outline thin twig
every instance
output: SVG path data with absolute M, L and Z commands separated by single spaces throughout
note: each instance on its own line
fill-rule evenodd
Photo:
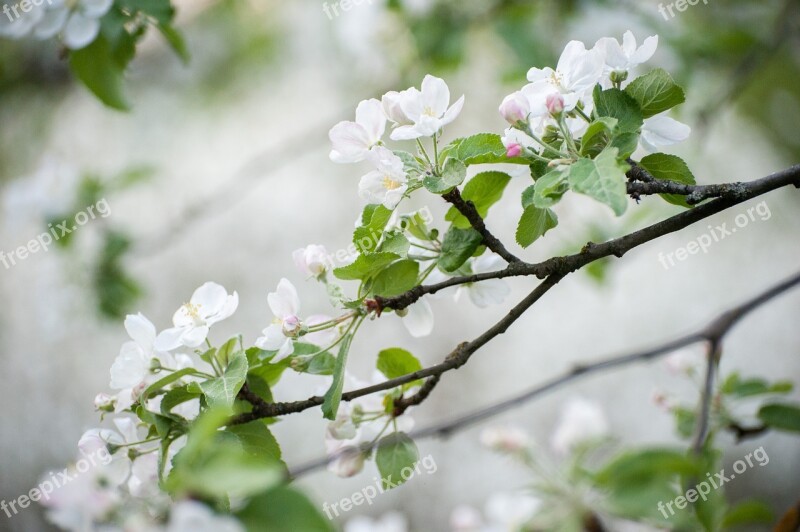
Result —
M 416 440 L 433 437 L 445 437 L 485 419 L 498 415 L 582 378 L 588 375 L 627 365 L 636 362 L 644 362 L 674 351 L 682 347 L 714 338 L 720 333 L 724 336 L 740 319 L 777 296 L 800 284 L 800 271 L 788 279 L 718 317 L 707 326 L 697 331 L 648 350 L 626 355 L 614 357 L 588 364 L 577 366 L 570 371 L 513 397 L 461 416 L 446 422 L 412 432 L 409 436 Z M 322 467 L 339 457 L 336 454 L 315 460 L 291 470 L 290 478 L 294 478 Z M 719 328 L 719 322 L 729 324 L 724 328 Z M 733 321 L 728 316 L 737 316 Z

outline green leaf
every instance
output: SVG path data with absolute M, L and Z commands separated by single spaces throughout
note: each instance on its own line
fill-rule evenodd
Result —
M 371 289 L 371 293 L 384 297 L 391 297 L 407 291 L 416 286 L 419 274 L 419 263 L 413 260 L 405 259 L 392 264 L 377 274 L 374 278 Z
M 117 0 L 118 5 L 130 12 L 142 12 L 157 20 L 161 24 L 168 24 L 172 19 L 175 12 L 169 0 Z
M 595 112 L 601 117 L 611 117 L 618 120 L 617 129 L 620 132 L 637 132 L 643 124 L 643 116 L 638 104 L 633 98 L 621 90 L 613 88 L 606 90 L 602 90 L 599 85 L 596 86 L 593 94 L 595 105 Z
M 333 380 L 330 387 L 324 396 L 324 401 L 322 407 L 322 411 L 325 418 L 331 420 L 335 420 L 337 415 L 343 389 L 346 364 L 350 346 L 353 336 L 349 333 L 341 342 L 338 354 L 336 358 L 336 363 L 333 374 Z
M 236 349 L 236 345 L 239 340 L 238 337 L 233 337 L 227 341 L 216 351 L 215 356 L 217 362 L 219 363 L 220 367 L 227 367 L 229 363 L 233 356 Z
M 604 148 L 608 141 L 618 122 L 616 118 L 605 116 L 600 116 L 588 126 L 581 139 L 581 155 L 590 156 L 596 155 Z
M 397 432 L 381 438 L 378 444 L 375 460 L 385 488 L 392 488 L 398 486 L 410 478 L 415 464 L 419 459 L 419 454 L 416 445 L 409 436 L 401 432 Z M 404 475 L 404 470 L 412 471 Z
M 594 198 L 610 207 L 618 216 L 623 214 L 627 207 L 626 172 L 629 168 L 628 164 L 618 160 L 618 148 L 607 148 L 594 159 L 582 158 L 570 166 L 569 180 L 570 188 L 576 192 L 582 193 Z
M 389 348 L 381 351 L 378 356 L 376 367 L 387 379 L 392 379 L 406 375 L 422 369 L 422 366 L 419 360 L 407 350 L 400 348 Z
M 439 259 L 439 268 L 446 272 L 452 272 L 456 270 L 460 267 L 470 258 L 480 245 L 482 241 L 482 236 L 475 229 L 460 229 L 456 227 L 451 227 L 445 235 L 443 240 L 441 252 Z
M 562 197 L 569 189 L 568 176 L 569 178 L 569 167 L 563 168 L 556 168 L 548 172 L 536 180 L 535 184 L 527 188 L 523 193 L 522 199 L 523 207 L 526 208 L 532 204 L 539 208 L 549 208 L 559 202 Z
M 480 215 L 485 218 L 491 206 L 501 199 L 503 193 L 511 178 L 507 173 L 494 171 L 480 173 L 472 177 L 463 188 L 461 195 L 464 200 L 472 202 Z M 451 222 L 455 226 L 462 229 L 470 228 L 470 223 L 455 207 L 450 207 L 444 219 Z
M 362 212 L 361 225 L 354 231 L 353 238 L 353 242 L 358 250 L 363 253 L 373 252 L 377 247 L 381 239 L 382 233 L 393 212 L 382 205 L 367 205 Z
M 246 356 L 243 351 L 236 351 L 232 356 L 229 364 L 225 370 L 223 375 L 212 380 L 201 383 L 200 387 L 205 395 L 208 403 L 212 408 L 220 406 L 231 407 L 246 378 L 248 370 L 248 365 Z
M 398 231 L 393 231 L 385 234 L 379 248 L 381 252 L 385 252 L 394 253 L 402 257 L 406 257 L 410 247 L 410 243 L 403 233 Z
M 159 23 L 157 27 L 171 48 L 184 64 L 188 64 L 190 60 L 190 55 L 184 39 L 182 35 L 172 24 L 166 23 L 165 24 Z
M 334 528 L 331 520 L 336 515 L 330 514 L 327 519 L 319 512 L 318 507 L 307 499 L 305 495 L 290 487 L 277 487 L 269 491 L 251 499 L 236 515 L 246 528 L 247 532 L 295 532 L 299 531 L 308 532 L 333 532 Z
M 503 163 L 528 164 L 528 161 L 523 158 L 508 158 L 506 155 L 506 149 L 503 144 L 500 135 L 489 133 L 483 133 L 456 140 L 453 144 L 457 143 L 454 156 L 461 160 L 465 165 Z
M 518 225 L 516 233 L 516 241 L 523 247 L 528 247 L 536 240 L 558 224 L 558 219 L 555 213 L 549 209 L 541 209 L 529 204 L 524 211 Z
M 771 403 L 761 407 L 758 412 L 758 418 L 766 425 L 779 430 L 795 432 L 800 432 L 800 405 L 780 403 Z
M 282 463 L 282 454 L 281 449 L 277 441 L 271 432 L 262 421 L 257 420 L 244 424 L 234 425 L 226 429 L 226 431 L 235 435 L 239 440 L 244 451 L 253 456 L 266 459 L 267 462 L 277 462 Z
M 449 191 L 463 182 L 466 176 L 466 166 L 460 160 L 450 157 L 445 163 L 440 175 L 428 175 L 423 178 L 423 185 L 431 192 L 435 194 L 443 194 Z
M 667 180 L 689 185 L 697 184 L 695 178 L 688 166 L 681 158 L 674 155 L 662 153 L 656 153 L 645 156 L 638 164 L 649 172 L 652 176 L 659 180 Z M 669 203 L 689 208 L 693 207 L 687 203 L 685 196 L 681 195 L 661 194 L 660 196 Z
M 334 275 L 338 278 L 344 280 L 364 280 L 374 275 L 392 263 L 400 259 L 400 256 L 394 253 L 379 252 L 359 255 L 354 262 L 346 266 L 334 269 Z
M 165 394 L 161 400 L 160 407 L 162 414 L 169 415 L 172 409 L 179 405 L 191 400 L 198 398 L 201 394 L 189 390 L 187 385 L 181 387 L 172 389 Z
M 190 375 L 197 371 L 193 368 L 183 368 L 183 369 L 170 373 L 148 386 L 141 394 L 140 401 L 143 404 L 155 393 L 185 376 Z
M 675 83 L 671 76 L 664 70 L 659 68 L 653 70 L 646 74 L 635 79 L 626 87 L 625 92 L 638 102 L 644 118 L 647 118 L 670 109 L 684 102 L 685 96 L 683 89 Z
M 595 481 L 602 486 L 611 486 L 615 484 L 640 482 L 654 477 L 663 476 L 669 477 L 675 475 L 688 476 L 700 473 L 697 462 L 691 457 L 687 456 L 685 451 L 659 448 L 649 448 L 641 450 L 628 451 L 615 458 L 595 475 Z
M 735 526 L 761 524 L 767 525 L 772 523 L 774 518 L 773 513 L 769 505 L 761 501 L 749 500 L 737 504 L 728 510 L 723 519 L 722 525 L 725 530 Z
M 621 132 L 614 135 L 609 146 L 616 147 L 619 151 L 619 158 L 626 159 L 630 157 L 638 147 L 639 139 L 639 132 Z
M 741 379 L 739 372 L 734 372 L 725 380 L 720 388 L 722 393 L 739 398 L 776 393 L 779 394 L 792 392 L 793 384 L 789 381 L 779 381 L 773 384 L 761 378 L 757 378 Z
M 125 111 L 130 108 L 123 91 L 124 81 L 124 68 L 120 66 L 114 57 L 110 45 L 104 36 L 100 35 L 89 45 L 81 49 L 71 51 L 69 55 L 70 66 L 73 72 L 80 80 L 88 88 L 106 105 L 112 108 Z

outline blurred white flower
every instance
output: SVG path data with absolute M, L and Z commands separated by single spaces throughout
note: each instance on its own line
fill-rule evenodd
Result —
M 95 40 L 99 33 L 100 27 L 100 19 L 110 10 L 114 0 L 48 0 L 50 5 L 44 10 L 44 15 L 38 22 L 33 30 L 34 36 L 40 39 L 48 39 L 60 33 L 64 44 L 69 48 L 75 50 L 86 47 Z
M 325 247 L 321 245 L 309 245 L 305 247 L 295 250 L 292 255 L 293 260 L 300 272 L 309 277 L 318 277 L 333 267 L 332 261 Z
M 410 89 L 401 93 L 400 106 L 402 113 L 413 124 L 407 125 L 401 125 L 392 131 L 391 136 L 392 140 L 408 140 L 432 136 L 455 119 L 462 109 L 465 97 L 463 95 L 450 107 L 450 91 L 444 80 L 427 74 L 421 83 L 421 90 Z
M 581 398 L 574 398 L 569 400 L 563 408 L 560 421 L 553 434 L 551 444 L 554 450 L 561 454 L 566 455 L 578 445 L 604 437 L 609 431 L 608 423 L 602 410 L 598 404 Z
M 403 162 L 399 157 L 386 148 L 377 146 L 368 156 L 369 160 L 375 165 L 376 169 L 364 175 L 359 182 L 359 197 L 371 204 L 381 204 L 388 209 L 392 210 L 399 204 L 408 188 L 406 175 Z
M 245 528 L 233 517 L 215 514 L 209 507 L 199 502 L 186 500 L 179 502 L 172 506 L 166 532 L 245 532 Z
M 676 375 L 692 375 L 704 360 L 703 353 L 694 346 L 688 346 L 672 353 L 664 358 L 664 365 L 671 374 Z
M 332 149 L 330 153 L 330 158 L 333 162 L 342 163 L 353 163 L 365 160 L 371 149 L 380 143 L 385 130 L 386 118 L 381 103 L 376 99 L 368 99 L 360 102 L 356 110 L 356 121 L 342 121 L 335 125 L 329 132 L 329 137 L 332 143 Z
M 510 293 L 510 288 L 505 280 L 501 279 L 488 279 L 483 281 L 462 285 L 458 287 L 455 296 L 457 302 L 466 292 L 473 304 L 480 308 L 485 308 L 494 304 L 501 304 Z M 477 274 L 493 272 L 503 269 L 505 262 L 500 256 L 490 252 L 487 252 L 472 261 L 472 272 Z
M 407 532 L 407 522 L 403 515 L 396 512 L 392 512 L 375 519 L 364 516 L 357 516 L 347 522 L 344 527 L 344 532 Z
M 523 530 L 525 525 L 534 517 L 541 504 L 539 499 L 525 493 L 499 493 L 491 496 L 487 502 L 485 512 L 489 525 L 485 532 L 507 532 Z
M 526 449 L 531 443 L 529 436 L 525 431 L 518 427 L 489 427 L 482 431 L 480 437 L 481 444 L 490 449 L 505 452 L 514 453 Z
M 199 346 L 206 340 L 210 326 L 231 316 L 238 306 L 238 294 L 234 291 L 232 295 L 228 294 L 224 287 L 212 282 L 206 282 L 194 292 L 189 302 L 180 307 L 173 316 L 174 327 L 163 331 L 158 335 L 155 341 L 155 348 L 160 351 L 169 351 L 182 346 L 194 348 Z
M 645 150 L 652 152 L 657 152 L 663 147 L 673 145 L 683 141 L 689 137 L 691 130 L 689 126 L 667 116 L 664 112 L 646 119 L 645 119 L 641 132 L 640 143 Z
M 402 322 L 406 329 L 413 338 L 420 338 L 430 335 L 434 327 L 434 316 L 433 311 L 427 299 L 424 296 L 404 310 L 407 312 L 402 317 Z
M 450 527 L 452 532 L 481 532 L 483 525 L 483 520 L 479 511 L 472 507 L 467 505 L 458 505 L 451 513 L 449 521 Z
M 299 317 L 300 301 L 294 285 L 283 277 L 279 282 L 276 291 L 268 294 L 268 303 L 274 317 L 273 323 L 262 331 L 263 336 L 258 338 L 255 343 L 257 347 L 270 351 L 278 351 L 272 362 L 283 360 L 294 352 L 293 339 L 302 327 L 302 323 Z

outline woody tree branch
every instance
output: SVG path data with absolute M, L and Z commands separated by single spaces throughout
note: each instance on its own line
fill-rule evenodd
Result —
M 412 432 L 408 435 L 416 440 L 434 437 L 448 437 L 481 421 L 506 412 L 510 409 L 515 408 L 590 375 L 640 362 L 650 361 L 686 346 L 702 342 L 717 346 L 721 344 L 724 337 L 733 327 L 740 320 L 753 311 L 778 296 L 800 284 L 800 271 L 789 278 L 740 305 L 724 313 L 704 327 L 696 331 L 665 343 L 653 348 L 620 356 L 607 358 L 597 362 L 576 366 L 566 373 L 536 386 L 508 399 L 471 412 L 451 420 Z M 333 455 L 315 460 L 291 470 L 290 477 L 294 478 L 325 466 L 339 456 Z
M 743 192 L 720 197 L 645 228 L 601 244 L 589 243 L 577 254 L 551 258 L 540 263 L 532 264 L 521 262 L 510 263 L 506 269 L 495 272 L 453 278 L 445 282 L 426 286 L 419 286 L 394 298 L 375 298 L 380 308 L 404 309 L 426 294 L 431 294 L 450 286 L 489 279 L 516 276 L 533 276 L 546 279 L 503 318 L 484 333 L 470 342 L 465 342 L 456 347 L 441 363 L 381 383 L 344 393 L 341 400 L 350 401 L 363 396 L 387 390 L 418 380 L 441 375 L 446 372 L 461 367 L 478 350 L 499 334 L 503 333 L 531 306 L 565 276 L 596 260 L 611 256 L 622 257 L 627 251 L 660 237 L 679 230 L 743 202 L 788 185 L 800 188 L 800 164 L 760 179 L 742 184 Z M 231 420 L 232 424 L 245 423 L 259 418 L 280 416 L 299 412 L 321 405 L 325 399 L 317 395 L 304 400 L 259 405 L 252 412 L 240 415 Z M 722 334 L 741 316 L 734 312 L 715 325 Z M 428 385 L 423 398 L 419 396 L 413 399 L 416 405 L 429 395 L 436 381 Z

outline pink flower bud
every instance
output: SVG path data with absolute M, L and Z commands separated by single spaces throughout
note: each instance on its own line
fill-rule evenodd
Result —
M 549 113 L 554 116 L 558 116 L 563 112 L 565 103 L 562 95 L 558 93 L 552 93 L 547 96 L 546 101 L 546 107 Z
M 506 156 L 510 158 L 519 156 L 522 152 L 522 148 L 520 144 L 513 143 L 507 146 Z
M 499 108 L 500 113 L 506 121 L 513 125 L 526 121 L 530 112 L 530 105 L 527 98 L 520 92 L 516 92 L 506 96 Z
M 293 337 L 297 335 L 300 331 L 302 327 L 302 322 L 297 316 L 293 315 L 289 315 L 282 320 L 282 328 L 285 335 L 289 337 Z

